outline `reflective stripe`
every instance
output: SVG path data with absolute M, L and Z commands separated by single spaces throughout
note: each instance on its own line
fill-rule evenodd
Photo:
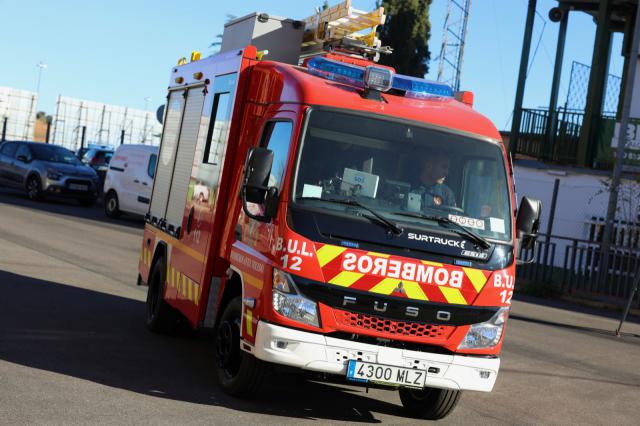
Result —
M 346 250 L 346 248 L 337 246 L 329 245 L 325 245 L 317 250 L 316 253 L 320 267 L 324 266 L 341 254 Z
M 448 303 L 455 304 L 459 304 L 466 305 L 467 303 L 465 299 L 459 289 L 452 288 L 446 287 L 440 287 L 440 290 L 444 296 Z
M 337 275 L 330 280 L 329 283 L 339 285 L 344 287 L 348 287 L 365 275 L 364 274 L 355 272 L 347 271 L 342 271 Z
M 463 268 L 463 270 L 478 293 L 482 290 L 488 279 L 481 270 L 474 269 L 468 268 Z

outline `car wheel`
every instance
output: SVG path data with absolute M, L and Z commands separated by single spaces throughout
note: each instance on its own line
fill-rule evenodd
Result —
M 403 388 L 399 389 L 399 396 L 404 407 L 411 416 L 423 419 L 436 420 L 444 418 L 452 412 L 456 406 L 461 396 L 461 392 L 456 390 L 431 388 L 427 387 L 423 389 L 415 389 Z
M 114 191 L 109 191 L 105 197 L 104 201 L 104 205 L 105 213 L 108 217 L 113 218 L 117 218 L 121 215 L 121 211 L 119 209 L 119 203 L 117 195 Z
M 33 175 L 28 178 L 26 186 L 27 194 L 30 199 L 34 201 L 38 201 L 42 199 L 42 186 L 40 178 L 36 175 Z
M 241 350 L 240 345 L 240 329 L 242 310 L 241 297 L 236 297 L 227 305 L 216 327 L 215 338 L 215 349 L 216 371 L 220 385 L 224 392 L 233 396 L 250 396 L 260 389 L 267 370 L 267 364 L 256 358 L 252 355 Z

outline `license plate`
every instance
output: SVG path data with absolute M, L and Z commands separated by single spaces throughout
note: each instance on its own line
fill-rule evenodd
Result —
M 365 382 L 372 382 L 386 384 L 401 385 L 407 387 L 424 388 L 427 372 L 423 370 L 384 365 L 359 361 L 350 360 L 348 365 L 347 374 L 347 379 L 354 381 Z
M 88 186 L 87 185 L 73 184 L 69 184 L 69 189 L 74 190 L 79 190 L 84 191 L 88 190 Z

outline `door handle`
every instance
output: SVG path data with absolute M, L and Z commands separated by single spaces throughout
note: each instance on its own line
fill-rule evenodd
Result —
M 146 182 L 142 182 L 142 185 L 147 186 L 148 186 L 148 183 Z
M 137 179 L 134 179 L 134 183 L 139 183 L 141 182 Z

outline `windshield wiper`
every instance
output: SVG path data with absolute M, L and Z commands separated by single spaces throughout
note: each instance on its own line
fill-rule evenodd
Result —
M 490 243 L 484 238 L 470 230 L 446 217 L 431 215 L 426 215 L 418 213 L 414 213 L 399 211 L 393 213 L 402 216 L 418 218 L 434 221 L 441 225 L 449 225 L 454 226 L 452 230 L 461 236 L 465 236 L 469 240 L 484 249 L 487 249 L 491 247 Z
M 355 206 L 359 207 L 367 211 L 373 215 L 376 219 L 386 227 L 394 234 L 398 236 L 404 232 L 404 229 L 398 226 L 394 223 L 383 216 L 371 208 L 353 199 L 349 198 L 345 199 L 329 198 L 305 197 L 297 197 L 297 200 L 317 200 L 346 205 Z

